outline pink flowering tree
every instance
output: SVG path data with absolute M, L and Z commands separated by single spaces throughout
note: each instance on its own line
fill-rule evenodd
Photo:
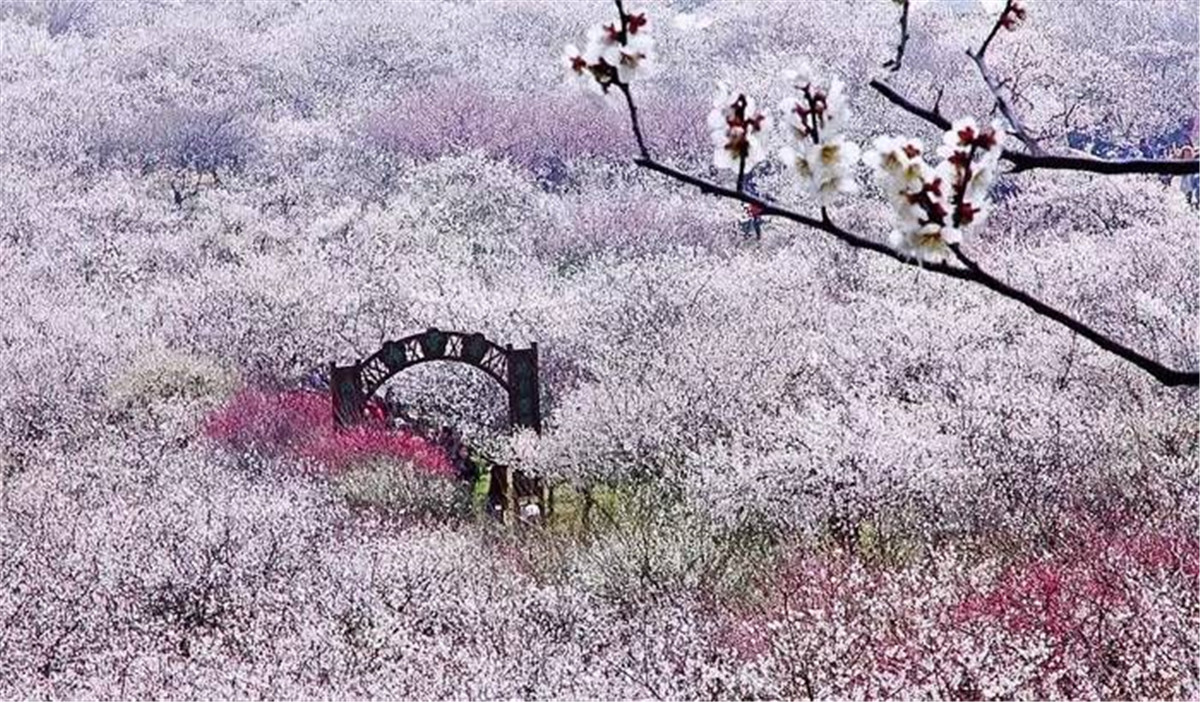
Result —
M 233 451 L 308 460 L 329 471 L 345 470 L 352 463 L 378 458 L 405 461 L 418 471 L 433 476 L 452 478 L 455 472 L 443 450 L 422 438 L 407 432 L 389 429 L 381 422 L 370 422 L 346 431 L 336 431 L 330 417 L 329 399 L 325 394 L 301 390 L 274 391 L 245 387 L 230 398 L 229 403 L 206 418 L 205 431 L 208 436 L 225 444 Z

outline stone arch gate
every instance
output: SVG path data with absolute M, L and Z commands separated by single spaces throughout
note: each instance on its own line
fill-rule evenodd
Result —
M 330 388 L 334 422 L 341 429 L 364 422 L 368 401 L 384 383 L 399 372 L 416 365 L 439 360 L 459 362 L 478 368 L 494 379 L 508 394 L 509 426 L 542 432 L 537 343 L 531 343 L 528 349 L 516 349 L 510 344 L 502 347 L 478 333 L 467 333 L 430 328 L 424 332 L 385 342 L 381 349 L 364 360 L 348 366 L 330 365 Z M 515 514 L 521 500 L 531 498 L 537 501 L 543 515 L 551 508 L 548 489 L 544 479 L 528 477 L 520 471 L 493 465 L 488 507 L 502 511 L 503 516 Z

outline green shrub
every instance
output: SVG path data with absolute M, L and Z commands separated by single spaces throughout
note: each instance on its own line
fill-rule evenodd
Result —
M 659 480 L 595 490 L 588 525 L 573 549 L 566 554 L 565 563 L 580 585 L 604 598 L 615 601 L 630 601 L 648 595 L 698 591 L 705 595 L 723 598 L 747 593 L 778 553 L 776 535 L 749 522 L 733 527 L 721 525 L 687 507 L 677 494 Z M 577 495 L 570 508 L 578 516 L 581 506 Z M 565 502 L 556 500 L 556 510 Z
M 237 374 L 207 359 L 171 350 L 160 350 L 137 357 L 127 369 L 108 385 L 108 397 L 115 409 L 129 409 L 167 401 L 210 399 L 220 399 L 232 392 L 238 385 Z
M 471 495 L 469 487 L 451 478 L 422 471 L 405 461 L 378 459 L 352 466 L 334 477 L 334 491 L 354 507 L 374 509 L 395 516 L 441 519 L 454 519 L 467 517 L 471 510 Z

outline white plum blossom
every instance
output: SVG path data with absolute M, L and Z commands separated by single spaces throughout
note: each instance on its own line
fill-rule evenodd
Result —
M 769 116 L 758 109 L 754 100 L 739 91 L 731 91 L 725 83 L 719 82 L 707 123 L 714 146 L 714 166 L 721 170 L 748 171 L 767 157 L 763 140 L 764 133 L 770 123 Z
M 889 244 L 915 258 L 932 263 L 943 263 L 952 256 L 950 246 L 961 242 L 962 238 L 959 230 L 934 223 L 928 223 L 914 227 L 894 229 L 889 233 Z
M 844 82 L 835 78 L 824 84 L 819 80 L 810 63 L 802 59 L 797 68 L 783 71 L 783 77 L 798 94 L 784 99 L 779 106 L 787 118 L 785 123 L 796 130 L 795 139 L 807 139 L 816 131 L 831 137 L 842 132 L 849 120 L 850 113 Z
M 602 94 L 606 91 L 591 67 L 595 62 L 596 57 L 588 58 L 573 44 L 568 44 L 564 49 L 561 61 L 565 72 L 565 82 L 572 86 L 589 93 Z
M 937 167 L 931 167 L 924 159 L 920 142 L 892 137 L 881 137 L 864 157 L 864 162 L 873 167 L 896 213 L 897 221 L 889 239 L 893 246 L 910 256 L 927 262 L 942 263 L 952 256 L 951 246 L 961 242 L 965 234 L 979 228 L 986 217 L 988 190 L 994 180 L 1004 136 L 1003 128 L 998 123 L 981 129 L 971 117 L 956 120 L 945 134 L 936 153 L 944 159 Z
M 628 84 L 646 74 L 651 68 L 654 58 L 654 43 L 646 16 L 640 13 L 626 14 L 626 29 L 622 29 L 618 24 L 612 23 L 594 27 L 588 31 L 588 52 L 594 51 L 606 65 L 614 67 L 619 81 Z
M 952 203 L 954 207 L 951 213 L 955 227 L 967 228 L 980 225 L 986 217 L 987 197 L 989 188 L 994 181 L 999 160 L 1003 150 L 1002 143 L 1006 133 L 998 121 L 987 127 L 980 128 L 973 118 L 965 117 L 954 122 L 951 129 L 943 135 L 943 143 L 937 151 L 945 160 L 939 166 L 939 174 L 951 183 Z
M 605 93 L 615 84 L 628 85 L 652 72 L 655 59 L 654 40 L 650 33 L 650 25 L 646 14 L 641 12 L 626 12 L 620 21 L 594 26 L 588 30 L 586 47 L 581 52 L 576 45 L 568 45 L 564 52 L 564 61 L 568 74 L 569 82 L 577 83 L 587 89 Z
M 835 78 L 825 85 L 818 82 L 809 62 L 803 61 L 797 69 L 785 72 L 785 77 L 798 94 L 780 101 L 779 108 L 783 115 L 781 125 L 788 143 L 779 152 L 780 159 L 799 179 L 802 186 L 824 204 L 843 194 L 856 192 L 858 188 L 854 180 L 854 167 L 860 156 L 860 146 L 844 137 L 843 131 L 849 120 L 850 111 L 843 82 Z
M 795 173 L 806 190 L 817 197 L 823 203 L 831 201 L 839 195 L 857 192 L 858 187 L 854 180 L 853 165 L 859 161 L 860 149 L 856 143 L 848 141 L 839 135 L 823 143 L 810 143 L 783 147 L 779 153 L 779 157 L 787 167 Z
M 877 177 L 888 185 L 887 194 L 901 219 L 911 219 L 914 223 L 920 216 L 919 208 L 909 202 L 906 196 L 921 190 L 931 169 L 922 157 L 924 146 L 920 140 L 884 136 L 877 138 L 873 148 L 865 152 L 862 157 L 863 162 L 876 171 Z
M 1006 30 L 1013 31 L 1026 20 L 1028 10 L 1025 4 L 1022 0 L 1012 0 L 1011 4 L 1006 6 L 999 22 Z
M 631 35 L 626 43 L 612 47 L 606 52 L 605 60 L 616 66 L 619 80 L 624 83 L 631 83 L 643 77 L 652 71 L 655 59 L 654 48 L 654 40 L 644 32 L 635 35 Z
M 884 136 L 876 139 L 873 148 L 866 151 L 863 155 L 864 163 L 891 176 L 898 177 L 908 169 L 910 165 L 919 161 L 919 157 L 924 151 L 923 143 L 917 139 L 907 139 L 898 137 Z

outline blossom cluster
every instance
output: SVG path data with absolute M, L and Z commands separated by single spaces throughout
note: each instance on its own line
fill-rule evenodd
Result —
M 784 117 L 782 123 L 788 143 L 779 153 L 780 159 L 800 180 L 805 189 L 823 202 L 828 202 L 839 194 L 857 192 L 852 170 L 859 159 L 860 150 L 857 144 L 846 139 L 842 131 L 849 120 L 850 111 L 842 80 L 832 79 L 827 85 L 818 83 L 807 63 L 800 70 L 787 72 L 786 76 L 798 94 L 785 98 L 778 106 Z
M 770 117 L 758 108 L 753 99 L 738 91 L 731 91 L 725 83 L 719 83 L 712 107 L 706 122 L 714 145 L 714 165 L 719 169 L 747 172 L 766 158 L 766 152 L 763 143 L 764 132 L 770 127 Z
M 980 226 L 986 217 L 988 189 L 994 180 L 1004 137 L 1003 128 L 997 124 L 981 128 L 969 116 L 956 121 L 943 137 L 943 142 L 936 152 L 944 160 L 934 168 L 925 161 L 925 150 L 920 140 L 881 136 L 863 159 L 875 169 L 899 220 L 891 234 L 891 244 L 913 258 L 935 263 L 944 261 L 951 255 L 951 247 L 961 242 L 964 235 Z
M 563 62 L 568 74 L 568 80 L 588 90 L 606 95 L 613 85 L 627 85 L 644 76 L 652 69 L 654 60 L 654 40 L 650 33 L 649 20 L 644 12 L 623 12 L 619 22 L 608 23 L 592 27 L 587 34 L 587 43 L 582 51 L 575 45 L 566 45 L 563 56 Z
M 1005 8 L 1000 19 L 1000 23 L 1006 30 L 1013 31 L 1026 19 L 1027 12 L 1027 8 L 1022 0 L 1012 0 Z
M 987 196 L 1002 150 L 1003 128 L 997 124 L 981 128 L 969 117 L 956 121 L 936 152 L 944 159 L 936 168 L 925 162 L 923 145 L 917 140 L 882 136 L 863 159 L 876 170 L 900 221 L 889 237 L 892 245 L 910 257 L 933 263 L 944 262 L 966 233 L 978 227 L 986 217 Z M 820 80 L 806 61 L 797 70 L 784 73 L 795 93 L 779 102 L 780 122 L 786 143 L 779 151 L 779 159 L 795 174 L 803 188 L 824 206 L 840 195 L 858 191 L 853 169 L 862 155 L 859 145 L 844 136 L 850 113 L 844 82 L 838 79 Z M 647 21 L 644 14 L 623 14 L 620 22 L 591 29 L 586 51 L 567 46 L 565 60 L 572 75 L 586 86 L 604 93 L 614 84 L 627 85 L 644 67 L 653 45 L 646 32 Z M 720 82 L 706 122 L 714 148 L 713 164 L 717 169 L 736 171 L 740 191 L 746 174 L 766 158 L 765 140 L 772 122 L 771 116 L 759 108 L 753 98 Z M 1007 3 L 1000 23 L 1010 29 L 1025 16 L 1024 6 L 1016 1 Z

